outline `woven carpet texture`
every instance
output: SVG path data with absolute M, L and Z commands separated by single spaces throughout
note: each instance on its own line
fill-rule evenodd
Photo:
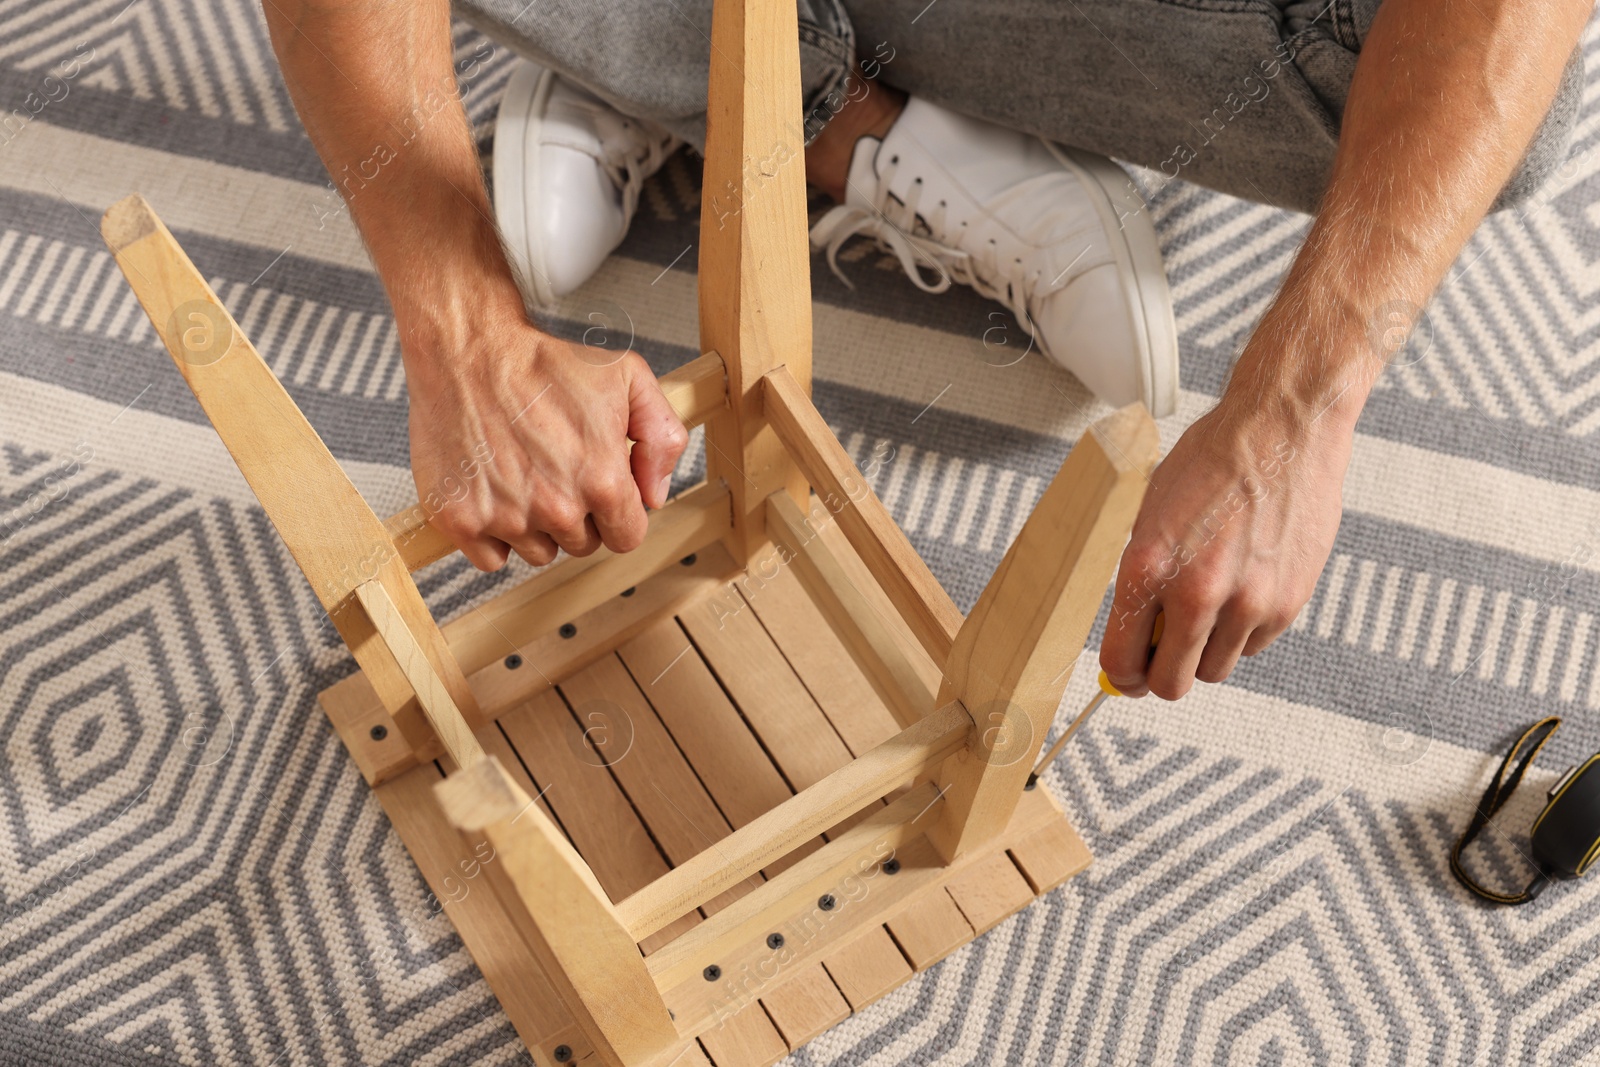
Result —
M 0 100 L 8 109 L 68 66 L 74 71 L 26 123 L 0 134 L 0 958 L 0 1064 L 486 1064 L 528 1062 L 515 1034 L 447 920 L 430 917 L 425 885 L 314 699 L 354 666 L 99 242 L 98 214 L 133 189 L 150 198 L 380 515 L 413 499 L 398 341 L 380 284 L 287 99 L 257 6 L 246 0 L 0 1 Z M 1562 769 L 1600 747 L 1600 74 L 1592 73 L 1569 162 L 1531 203 L 1482 225 L 1430 307 L 1424 341 L 1384 376 L 1358 427 L 1338 543 L 1313 598 L 1285 638 L 1228 680 L 1175 702 L 1111 701 L 1069 747 L 1047 778 L 1097 857 L 1083 875 L 793 1055 L 794 1065 L 1600 1063 L 1600 883 L 1560 885 L 1525 909 L 1488 910 L 1452 881 L 1446 853 L 1509 739 L 1543 714 L 1567 717 L 1504 825 L 1482 843 L 1484 876 L 1516 883 L 1535 799 Z M 933 297 L 914 288 L 891 258 L 859 240 L 842 257 L 853 291 L 813 260 L 817 405 L 959 606 L 968 609 L 1071 444 L 1107 409 L 1034 351 L 1014 322 L 968 290 Z M 1160 424 L 1164 448 L 1217 398 L 1234 357 L 1288 267 L 1309 220 L 1174 182 L 1150 199 L 1171 282 L 1183 357 L 1181 410 Z M 699 162 L 681 152 L 648 185 L 628 241 L 553 320 L 570 337 L 603 319 L 664 371 L 697 355 L 695 276 Z M 482 58 L 461 88 L 471 117 L 486 134 L 513 56 L 459 25 L 457 59 Z M 421 574 L 424 595 L 448 617 L 527 571 L 483 576 L 457 557 Z M 1063 702 L 1058 730 L 1093 690 L 1099 626 Z M 1600 33 L 1589 27 L 1588 70 L 1600 73 Z M 678 470 L 680 488 L 698 477 L 698 447 Z

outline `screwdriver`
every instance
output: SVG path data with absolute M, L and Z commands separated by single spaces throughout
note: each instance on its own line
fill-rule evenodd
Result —
M 1048 765 L 1058 757 L 1068 741 L 1108 697 L 1123 695 L 1111 682 L 1103 669 L 1099 672 L 1098 681 L 1100 691 L 1095 694 L 1076 718 L 1043 756 L 1027 779 L 1025 789 L 1032 789 Z M 1154 623 L 1150 643 L 1152 654 L 1164 630 L 1164 612 L 1158 614 Z

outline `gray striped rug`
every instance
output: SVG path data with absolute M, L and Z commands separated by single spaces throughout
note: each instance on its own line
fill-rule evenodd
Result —
M 145 192 L 170 223 L 378 510 L 410 497 L 402 369 L 381 289 L 288 104 L 255 7 L 244 0 L 0 1 L 0 104 L 44 101 L 30 121 L 0 126 L 0 1064 L 470 1064 L 525 1061 L 513 1032 L 449 925 L 426 920 L 420 878 L 312 699 L 352 665 L 99 244 L 98 213 L 132 188 Z M 1572 161 L 1532 205 L 1483 226 L 1430 309 L 1432 347 L 1386 377 L 1360 423 L 1337 549 L 1311 604 L 1274 650 L 1175 705 L 1129 701 L 1107 707 L 1050 775 L 1098 857 L 1088 873 L 793 1056 L 794 1064 L 1446 1064 L 1600 1060 L 1600 884 L 1563 887 L 1520 911 L 1486 911 L 1450 880 L 1445 851 L 1507 740 L 1538 715 L 1569 716 L 1531 784 L 1600 747 L 1600 438 L 1600 80 L 1592 76 Z M 1030 353 L 1015 325 L 970 293 L 924 296 L 884 257 L 860 242 L 844 257 L 856 290 L 815 269 L 817 402 L 859 462 L 879 455 L 875 486 L 960 605 L 969 607 L 1054 468 L 1100 408 L 1076 382 Z M 1172 183 L 1152 203 L 1172 281 L 1184 358 L 1182 410 L 1161 426 L 1166 445 L 1207 407 L 1304 234 L 1306 219 Z M 697 166 L 680 155 L 647 188 L 642 216 L 621 252 L 560 311 L 555 327 L 572 333 L 602 317 L 664 370 L 694 355 Z M 491 119 L 510 57 L 463 27 L 456 38 L 473 120 Z M 438 612 L 457 611 L 506 581 L 453 562 L 426 572 L 423 589 Z M 1481 860 L 1496 878 L 1521 877 L 1527 802 Z M 1087 660 L 1063 706 L 1075 710 L 1094 682 Z M 1590 28 L 1590 71 L 1600 70 L 1600 34 Z

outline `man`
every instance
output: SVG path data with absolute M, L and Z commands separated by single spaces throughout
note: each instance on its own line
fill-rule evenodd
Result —
M 1158 415 L 1171 413 L 1177 394 L 1176 342 L 1152 229 L 1105 153 L 1235 194 L 1317 214 L 1285 282 L 1239 358 L 1221 401 L 1187 430 L 1154 474 L 1116 582 L 1102 664 L 1123 693 L 1178 698 L 1198 679 L 1215 683 L 1279 636 L 1310 597 L 1333 544 L 1356 419 L 1375 380 L 1485 213 L 1523 201 L 1562 160 L 1582 81 L 1577 44 L 1591 0 L 996 0 L 800 0 L 806 177 L 838 202 L 812 232 L 831 257 L 852 234 L 872 236 L 898 255 L 913 281 L 935 292 L 961 281 L 1004 303 L 1033 328 L 1040 347 L 1114 404 L 1140 398 Z M 495 459 L 435 521 L 479 568 L 496 569 L 513 550 L 530 562 L 640 544 L 647 507 L 661 507 L 685 436 L 642 360 L 632 354 L 604 366 L 529 322 L 518 280 L 536 305 L 577 287 L 624 235 L 642 180 L 678 139 L 702 139 L 711 0 L 467 0 L 462 14 L 533 60 L 509 87 L 496 139 L 496 205 L 490 204 L 460 107 L 419 106 L 452 83 L 449 12 L 445 1 L 263 0 L 273 40 L 299 113 L 331 173 L 381 160 L 378 177 L 343 188 L 394 307 L 410 391 L 413 471 L 423 494 L 487 446 Z M 1152 657 L 1148 638 L 1164 612 L 1165 631 Z M 502 253 L 495 206 L 514 260 Z

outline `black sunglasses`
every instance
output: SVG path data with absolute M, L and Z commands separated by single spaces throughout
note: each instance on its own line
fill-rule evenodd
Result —
M 1459 859 L 1464 848 L 1470 844 L 1515 791 L 1529 763 L 1561 725 L 1560 717 L 1548 717 L 1529 727 L 1511 748 L 1478 805 L 1474 817 L 1452 849 L 1450 864 L 1455 877 L 1469 890 L 1489 902 L 1515 906 L 1535 899 L 1551 881 L 1580 878 L 1600 855 L 1600 752 L 1567 770 L 1549 790 L 1547 803 L 1530 830 L 1530 854 L 1538 875 L 1520 892 L 1508 894 L 1486 889 L 1463 870 Z M 1506 775 L 1514 761 L 1517 765 L 1508 779 Z

